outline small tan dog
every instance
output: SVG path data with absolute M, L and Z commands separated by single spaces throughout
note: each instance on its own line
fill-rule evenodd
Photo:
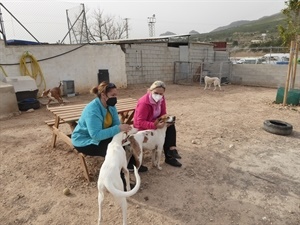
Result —
M 63 98 L 62 100 L 61 90 L 60 88 L 62 84 L 62 82 L 60 82 L 58 87 L 55 87 L 51 89 L 45 90 L 42 92 L 41 97 L 48 97 L 49 99 L 48 104 L 47 102 L 47 106 L 49 105 L 51 101 L 53 101 L 57 100 L 59 104 L 63 105 Z
M 220 90 L 222 90 L 221 88 L 220 79 L 217 77 L 213 77 L 205 76 L 204 79 L 205 85 L 204 90 L 206 90 L 207 86 L 209 90 L 211 86 L 211 84 L 214 84 L 214 90 L 212 91 L 215 91 L 217 87 L 218 86 Z

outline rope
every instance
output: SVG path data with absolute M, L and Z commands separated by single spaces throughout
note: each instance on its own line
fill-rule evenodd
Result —
M 0 66 L 0 67 L 2 71 L 6 78 L 7 77 L 8 77 L 5 71 L 1 65 Z
M 23 53 L 23 54 L 20 60 L 20 69 L 21 75 L 25 76 L 29 76 L 33 78 L 36 82 L 39 89 L 44 90 L 46 89 L 46 84 L 45 79 L 38 62 L 34 56 L 27 51 L 28 52 Z M 26 64 L 30 64 L 31 68 L 29 69 Z

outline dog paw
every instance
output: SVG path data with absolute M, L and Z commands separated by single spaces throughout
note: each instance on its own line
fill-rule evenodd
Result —
M 157 165 L 158 170 L 162 170 L 162 167 L 158 165 L 158 167 Z

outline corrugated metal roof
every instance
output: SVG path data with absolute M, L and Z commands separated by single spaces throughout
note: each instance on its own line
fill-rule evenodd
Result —
M 170 42 L 170 39 L 175 38 L 181 37 L 185 37 L 192 36 L 189 34 L 186 34 L 182 35 L 172 35 L 156 37 L 137 38 L 135 39 L 123 39 L 107 40 L 95 42 L 93 43 L 102 44 L 124 44 L 139 43 L 154 42 L 156 43 L 161 42 L 165 43 L 166 42 Z

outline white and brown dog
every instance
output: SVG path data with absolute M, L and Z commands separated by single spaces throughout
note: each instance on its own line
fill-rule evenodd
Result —
M 167 127 L 171 124 L 174 124 L 175 122 L 176 117 L 174 116 L 167 115 L 163 115 L 155 121 L 156 124 L 162 121 L 164 122 L 164 126 L 162 128 L 153 130 L 143 130 L 129 136 L 128 140 L 129 139 L 131 143 L 131 147 L 136 146 L 141 146 L 138 148 L 152 150 L 152 165 L 156 167 L 160 170 L 163 168 L 160 165 L 161 156 L 163 151 L 163 146 L 165 141 L 166 131 Z
M 218 77 L 213 77 L 205 76 L 204 79 L 205 85 L 204 90 L 206 90 L 207 86 L 209 90 L 211 86 L 211 84 L 214 84 L 214 90 L 212 91 L 215 91 L 217 87 L 218 86 L 221 91 L 221 87 L 220 80 Z
M 45 90 L 42 92 L 41 97 L 48 97 L 49 99 L 48 104 L 47 102 L 47 106 L 49 105 L 51 101 L 53 101 L 57 100 L 59 104 L 63 104 L 63 101 L 60 86 L 61 88 L 62 82 L 60 82 L 58 87 L 55 87 L 51 89 Z
M 121 205 L 123 218 L 123 225 L 127 225 L 127 202 L 126 198 L 131 196 L 135 194 L 139 189 L 141 181 L 138 173 L 138 169 L 134 166 L 134 171 L 136 182 L 135 186 L 131 191 L 129 177 L 129 172 L 127 168 L 127 162 L 126 155 L 125 151 L 123 147 L 124 140 L 123 139 L 124 135 L 127 136 L 138 131 L 134 128 L 127 133 L 121 132 L 115 135 L 110 143 L 109 143 L 106 154 L 105 159 L 101 167 L 97 184 L 98 190 L 98 196 L 99 212 L 98 225 L 100 225 L 101 219 L 101 209 L 102 203 L 104 199 L 104 191 L 105 189 L 109 191 Z M 127 192 L 124 191 L 123 183 L 120 174 L 121 169 L 123 171 L 126 182 L 126 188 Z

